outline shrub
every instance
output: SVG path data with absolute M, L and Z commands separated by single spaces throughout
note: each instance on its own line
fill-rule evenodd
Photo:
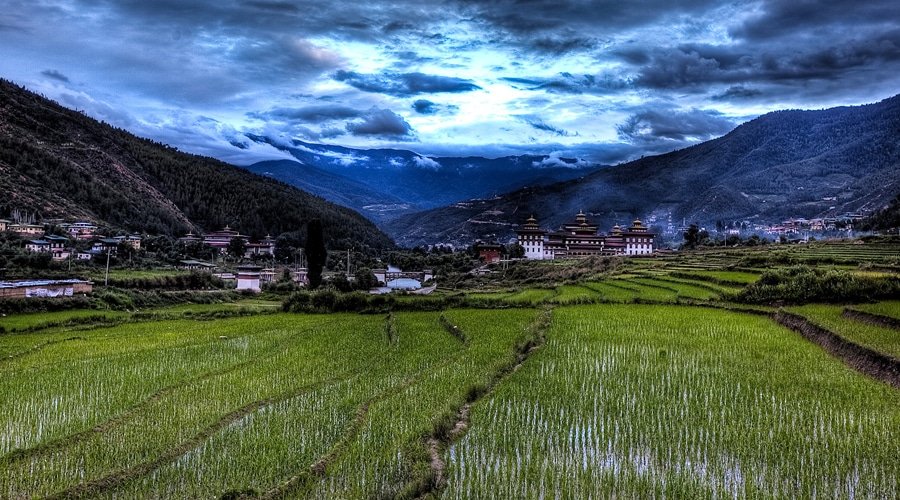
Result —
M 894 279 L 862 276 L 835 269 L 815 269 L 802 265 L 768 271 L 756 282 L 750 285 L 736 295 L 735 300 L 748 303 L 769 303 L 773 302 L 796 303 L 821 302 L 864 302 L 900 295 L 900 281 Z

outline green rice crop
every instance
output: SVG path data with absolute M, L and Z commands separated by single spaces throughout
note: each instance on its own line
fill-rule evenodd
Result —
M 54 440 L 63 440 L 65 445 L 5 460 L 6 475 L 0 476 L 0 496 L 46 495 L 84 481 L 99 480 L 119 469 L 139 466 L 184 441 L 225 414 L 252 402 L 281 395 L 337 372 L 342 360 L 355 361 L 342 350 L 374 335 L 365 333 L 369 318 L 350 316 L 341 321 L 346 333 L 336 338 L 325 326 L 339 317 L 323 323 L 321 318 L 280 315 L 261 322 L 256 318 L 195 323 L 186 321 L 130 324 L 112 331 L 98 330 L 84 345 L 54 346 L 2 367 L 2 393 L 5 403 L 0 421 L 5 422 L 7 440 L 0 444 L 3 453 L 16 448 L 28 450 Z M 103 432 L 90 432 L 76 440 L 64 441 L 69 437 L 99 424 Z M 305 362 L 320 356 L 322 363 Z
M 620 286 L 615 286 L 608 282 L 591 282 L 584 284 L 584 286 L 599 293 L 603 300 L 611 302 L 630 302 L 640 294 L 637 290 L 619 285 Z
M 536 288 L 531 289 L 526 289 L 508 296 L 503 300 L 516 304 L 536 305 L 548 300 L 554 296 L 556 292 L 552 289 Z
M 810 321 L 852 342 L 874 350 L 900 360 L 900 331 L 893 329 L 864 322 L 842 316 L 844 307 L 839 305 L 806 305 L 787 308 L 787 310 L 805 317 Z
M 695 270 L 687 273 L 685 277 L 695 277 L 702 280 L 704 279 L 715 282 L 722 283 L 745 284 L 750 284 L 755 282 L 760 278 L 760 274 L 751 273 L 740 271 L 702 270 Z
M 36 329 L 44 327 L 46 325 L 62 323 L 67 321 L 76 320 L 83 320 L 87 318 L 107 319 L 120 318 L 128 314 L 124 312 L 87 309 L 63 310 L 62 311 L 18 314 L 11 314 L 0 317 L 0 326 L 7 332 L 12 332 L 30 329 Z
M 900 320 L 900 300 L 890 300 L 886 301 L 870 304 L 863 304 L 855 305 L 851 308 L 861 311 L 888 317 Z
M 470 430 L 447 454 L 449 483 L 444 498 L 495 498 L 554 497 L 558 498 L 837 497 L 897 498 L 900 489 L 900 392 L 856 373 L 804 339 L 764 318 L 723 311 L 673 306 L 595 305 L 556 309 L 547 345 L 473 410 Z
M 556 288 L 556 294 L 552 297 L 551 302 L 558 304 L 568 304 L 589 303 L 599 300 L 599 294 L 592 290 L 583 286 L 573 285 L 563 285 Z

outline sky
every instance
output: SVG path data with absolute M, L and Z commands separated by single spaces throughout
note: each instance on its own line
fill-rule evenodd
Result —
M 900 1 L 855 1 L 759 0 L 720 2 L 707 0 L 555 1 L 517 0 L 420 2 L 416 1 L 126 0 L 0 0 L 0 75 L 100 120 L 190 152 L 209 155 L 240 165 L 285 156 L 274 147 L 249 140 L 247 134 L 266 136 L 276 143 L 293 140 L 366 148 L 387 146 L 435 156 L 549 154 L 609 164 L 671 150 L 725 134 L 739 124 L 767 112 L 782 109 L 814 109 L 876 102 L 900 92 Z

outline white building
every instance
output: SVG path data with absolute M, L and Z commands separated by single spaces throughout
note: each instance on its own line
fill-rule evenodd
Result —
M 236 271 L 237 290 L 250 290 L 256 292 L 260 292 L 261 290 L 260 280 L 262 268 L 260 266 L 248 265 L 238 266 Z

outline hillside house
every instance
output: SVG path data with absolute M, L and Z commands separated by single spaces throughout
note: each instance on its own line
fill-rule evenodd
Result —
M 95 255 L 100 254 L 104 254 L 117 255 L 118 246 L 120 242 L 114 238 L 102 238 L 93 242 L 90 252 Z
M 92 223 L 83 221 L 72 223 L 68 223 L 60 224 L 60 227 L 68 233 L 73 238 L 77 240 L 89 240 L 94 237 L 98 227 Z
M 7 231 L 8 226 L 12 223 L 11 221 L 4 219 L 0 219 L 0 232 L 4 232 Z
M 492 244 L 480 242 L 476 242 L 475 249 L 479 259 L 483 261 L 486 264 L 490 264 L 500 262 L 503 250 L 503 246 L 498 244 Z
M 68 243 L 68 239 L 60 236 L 51 235 L 40 239 L 28 240 L 25 245 L 27 251 L 35 253 L 47 253 L 51 254 L 51 258 L 58 261 L 67 259 L 71 255 L 71 250 L 66 247 Z
M 120 244 L 124 244 L 129 246 L 135 250 L 140 250 L 141 246 L 142 239 L 140 235 L 136 234 L 125 236 L 118 236 L 113 238 Z
M 7 231 L 13 232 L 26 237 L 33 237 L 43 235 L 45 231 L 43 225 L 18 223 L 7 224 Z

